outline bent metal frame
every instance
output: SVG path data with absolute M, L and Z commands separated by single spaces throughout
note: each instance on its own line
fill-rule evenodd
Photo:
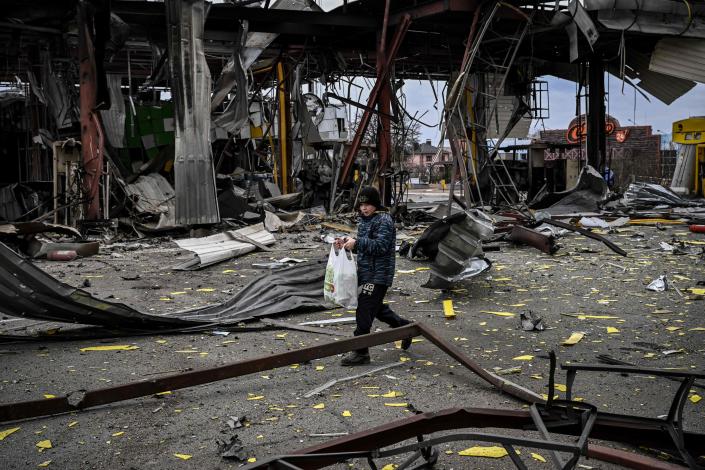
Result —
M 0 422 L 4 422 L 67 413 L 167 391 L 182 389 L 259 372 L 414 337 L 422 336 L 462 365 L 501 391 L 532 405 L 532 411 L 472 408 L 446 410 L 434 413 L 424 413 L 413 418 L 410 437 L 417 436 L 421 442 L 405 449 L 425 458 L 428 464 L 433 456 L 430 446 L 448 440 L 483 440 L 502 444 L 518 468 L 525 468 L 511 446 L 518 444 L 550 450 L 555 468 L 573 468 L 579 456 L 599 453 L 600 448 L 588 444 L 587 437 L 618 441 L 678 452 L 692 468 L 698 468 L 692 456 L 705 455 L 705 434 L 683 431 L 681 421 L 683 390 L 687 391 L 695 378 L 705 378 L 705 374 L 668 371 L 682 378 L 684 384 L 675 397 L 670 422 L 676 425 L 667 434 L 676 443 L 675 447 L 664 438 L 664 421 L 599 412 L 592 406 L 571 401 L 545 401 L 541 396 L 510 381 L 487 371 L 432 329 L 421 323 L 413 323 L 406 326 L 292 351 L 174 375 L 100 389 L 76 392 L 65 396 L 0 405 Z M 395 432 L 384 434 L 385 426 L 350 437 L 375 435 L 373 439 L 365 438 L 354 442 L 363 442 L 368 447 L 355 447 L 352 455 L 315 457 L 309 454 L 307 468 L 316 468 L 365 454 L 374 470 L 373 456 L 390 456 L 398 451 L 379 451 L 380 446 L 398 442 L 403 433 L 398 432 L 396 423 L 387 426 Z M 469 426 L 539 430 L 544 439 L 527 439 L 487 434 L 469 433 L 422 440 L 421 435 L 440 430 L 464 428 Z M 581 436 L 575 445 L 550 441 L 547 429 L 557 433 Z M 271 460 L 274 468 L 300 468 L 282 458 Z M 336 445 L 342 445 L 341 451 L 350 452 L 346 439 L 333 441 L 331 449 L 336 450 Z M 641 465 L 633 468 L 660 468 L 642 463 L 644 458 L 659 464 L 657 460 L 640 457 Z M 555 368 L 555 356 L 551 355 L 550 390 Z M 557 455 L 558 450 L 573 455 L 565 462 Z M 610 458 L 610 452 L 601 447 L 603 457 Z M 622 456 L 620 461 L 626 465 L 631 460 Z M 639 373 L 640 369 L 630 367 L 630 373 Z M 257 465 L 250 468 L 270 468 Z

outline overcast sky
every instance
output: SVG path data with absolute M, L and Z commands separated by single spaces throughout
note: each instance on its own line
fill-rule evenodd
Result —
M 608 111 L 622 126 L 639 125 L 651 125 L 654 133 L 670 134 L 672 122 L 694 116 L 705 115 L 705 85 L 699 84 L 688 93 L 668 106 L 653 97 L 648 101 L 639 93 L 634 94 L 634 89 L 626 83 L 623 95 L 621 89 L 621 80 L 609 75 L 609 82 L 605 88 L 609 89 L 608 100 Z M 576 87 L 575 83 L 551 77 L 541 78 L 549 82 L 549 118 L 543 121 L 546 129 L 565 129 L 574 117 L 576 108 L 575 101 Z M 441 102 L 436 104 L 430 82 L 408 81 L 404 88 L 407 100 L 407 108 L 412 116 L 417 109 L 421 113 L 428 111 L 423 120 L 428 123 L 438 124 L 439 118 L 439 110 L 443 107 Z M 432 139 L 435 145 L 440 135 L 437 127 L 433 129 L 422 127 L 422 139 Z M 532 134 L 542 129 L 539 121 L 533 121 L 531 129 Z M 437 94 L 441 91 L 437 87 Z
M 636 125 L 651 125 L 654 133 L 670 134 L 672 122 L 694 116 L 705 115 L 705 85 L 699 84 L 687 94 L 668 106 L 653 97 L 648 101 L 628 85 L 624 86 L 624 95 L 621 91 L 621 81 L 607 73 L 609 83 L 605 85 L 609 92 L 609 114 L 616 118 L 622 126 Z M 575 83 L 551 77 L 543 77 L 549 84 L 550 118 L 543 121 L 543 126 L 547 129 L 565 129 L 575 116 Z M 439 110 L 443 105 L 440 101 L 434 109 L 434 95 L 428 82 L 408 81 L 405 87 L 408 111 L 413 115 L 415 111 L 428 111 L 423 120 L 430 124 L 439 124 Z M 431 139 L 436 144 L 440 134 L 437 127 L 433 129 L 422 127 L 422 139 Z M 315 0 L 324 10 L 328 11 L 343 4 L 343 0 Z M 532 122 L 531 132 L 535 133 L 542 129 L 541 122 Z

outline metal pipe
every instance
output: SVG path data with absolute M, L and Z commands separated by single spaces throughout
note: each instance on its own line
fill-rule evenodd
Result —
M 614 243 L 602 236 L 571 224 L 549 219 L 545 219 L 541 222 L 579 233 L 587 237 L 601 242 L 616 253 L 623 256 L 627 256 L 627 252 L 625 251 Z
M 519 225 L 514 225 L 508 237 L 511 242 L 522 243 L 534 247 L 547 254 L 554 254 L 558 249 L 555 244 L 555 237 L 545 235 L 535 230 Z
M 410 417 L 292 452 L 297 455 L 332 453 L 378 449 L 426 434 L 456 429 L 489 427 L 502 429 L 535 430 L 529 411 L 523 410 L 512 410 L 481 408 L 451 408 L 442 410 L 423 413 Z M 618 415 L 598 414 L 591 437 L 630 443 L 642 446 L 658 446 L 663 443 L 663 432 L 658 427 L 646 428 L 638 425 L 636 421 Z M 590 443 L 587 450 L 587 456 L 642 470 L 676 470 L 682 467 L 644 456 L 601 446 Z M 562 410 L 543 418 L 546 425 L 552 432 L 567 435 L 580 435 L 582 427 L 578 423 L 567 421 L 561 416 Z M 705 451 L 705 435 L 687 432 L 690 450 L 696 454 Z M 318 460 L 296 462 L 303 468 L 310 469 L 322 468 L 337 461 L 333 458 L 327 461 Z M 247 469 L 268 468 L 266 459 L 256 465 L 248 466 Z
M 289 131 L 290 108 L 289 101 L 289 89 L 283 63 L 279 61 L 276 67 L 277 77 L 277 81 L 279 120 L 279 149 L 281 181 L 281 188 L 282 194 L 289 194 L 289 158 L 290 154 Z

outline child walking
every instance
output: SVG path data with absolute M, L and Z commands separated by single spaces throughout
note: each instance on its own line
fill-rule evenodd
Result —
M 383 303 L 384 297 L 393 281 L 395 270 L 395 250 L 396 232 L 394 222 L 381 203 L 379 191 L 373 187 L 366 187 L 361 190 L 359 197 L 359 206 L 360 216 L 357 234 L 357 238 L 345 237 L 335 241 L 336 248 L 352 250 L 357 255 L 358 301 L 356 313 L 356 328 L 353 335 L 357 336 L 370 333 L 373 321 L 376 318 L 394 328 L 406 325 L 411 322 L 396 314 L 389 306 Z M 356 366 L 370 363 L 369 349 L 365 348 L 350 353 L 342 359 L 341 366 Z M 411 343 L 411 338 L 402 341 L 402 348 L 407 350 Z

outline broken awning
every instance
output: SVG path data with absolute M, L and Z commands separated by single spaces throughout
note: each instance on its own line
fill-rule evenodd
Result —
M 148 330 L 183 328 L 198 326 L 231 324 L 256 317 L 283 313 L 305 308 L 312 309 L 326 308 L 322 290 L 325 268 L 325 261 L 307 262 L 260 276 L 244 287 L 232 298 L 221 304 L 181 312 L 171 313 L 167 316 L 146 314 L 122 303 L 107 302 L 59 281 L 26 260 L 5 245 L 0 242 L 0 312 L 13 316 L 33 319 L 102 326 L 121 329 Z

